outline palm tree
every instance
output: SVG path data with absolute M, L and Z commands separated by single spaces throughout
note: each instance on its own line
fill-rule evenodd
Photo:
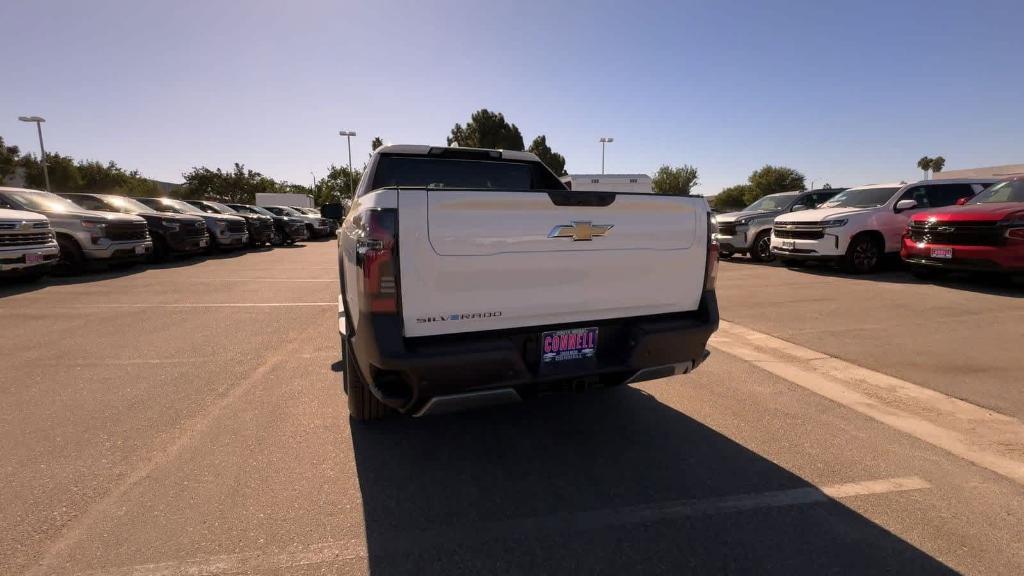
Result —
M 926 180 L 928 179 L 928 171 L 932 168 L 934 160 L 924 155 L 917 163 L 917 167 L 922 170 L 924 175 L 923 179 Z
M 933 158 L 931 162 L 931 168 L 933 175 L 942 171 L 946 162 L 943 156 L 938 156 Z

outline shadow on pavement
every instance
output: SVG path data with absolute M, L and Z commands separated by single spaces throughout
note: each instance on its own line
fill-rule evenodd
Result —
M 150 269 L 166 269 L 186 267 L 205 261 L 209 256 L 199 254 L 172 257 L 169 261 L 160 263 L 140 262 L 132 264 L 116 264 L 104 266 L 73 275 L 55 275 L 51 274 L 35 281 L 28 282 L 17 279 L 4 279 L 0 285 L 0 298 L 25 293 L 31 292 L 52 286 L 73 285 L 82 284 L 135 275 Z
M 953 273 L 931 280 L 921 280 L 914 277 L 900 264 L 889 264 L 881 271 L 875 274 L 853 275 L 823 264 L 809 263 L 801 267 L 791 269 L 795 272 L 831 277 L 841 277 L 887 283 L 919 285 L 932 284 L 948 288 L 992 295 L 1020 298 L 1024 297 L 1024 274 L 1014 277 L 1009 275 L 982 273 Z
M 870 574 L 882 573 L 953 574 L 950 568 L 835 500 L 751 509 L 672 514 L 668 503 L 812 488 L 808 482 L 637 389 L 623 387 L 572 397 L 547 397 L 520 406 L 419 420 L 397 418 L 352 428 L 359 482 L 362 494 L 371 574 L 606 573 L 610 574 L 695 573 L 820 574 L 825 573 Z M 651 508 L 669 512 L 668 517 L 650 517 Z M 849 478 L 849 483 L 875 478 Z

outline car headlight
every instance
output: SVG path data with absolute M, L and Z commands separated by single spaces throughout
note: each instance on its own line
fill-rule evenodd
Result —
M 82 220 L 81 224 L 83 228 L 89 231 L 95 236 L 101 236 L 105 233 L 106 223 L 102 221 Z
M 836 219 L 823 221 L 819 224 L 824 228 L 836 228 L 844 226 L 848 223 L 848 219 Z

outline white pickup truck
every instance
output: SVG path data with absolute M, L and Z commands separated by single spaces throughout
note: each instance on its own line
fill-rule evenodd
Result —
M 510 151 L 403 145 L 381 147 L 372 157 L 339 233 L 340 328 L 345 366 L 344 385 L 352 419 L 371 420 L 393 411 L 419 416 L 518 400 L 538 392 L 561 389 L 580 390 L 665 377 L 695 369 L 707 356 L 706 343 L 719 324 L 716 296 L 717 246 L 711 239 L 710 211 L 704 198 L 633 193 L 570 191 L 533 154 Z

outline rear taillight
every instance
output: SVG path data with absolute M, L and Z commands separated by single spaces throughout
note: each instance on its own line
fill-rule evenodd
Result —
M 719 245 L 713 236 L 715 225 L 712 219 L 713 217 L 709 212 L 708 217 L 707 252 L 706 271 L 704 281 L 704 290 L 709 291 L 715 290 L 719 263 Z
M 397 267 L 398 240 L 397 235 L 397 211 L 393 209 L 378 209 L 366 211 L 362 216 L 361 234 L 356 243 L 356 262 L 362 273 L 360 279 L 362 284 L 359 292 L 367 309 L 374 313 L 394 313 L 398 312 Z

